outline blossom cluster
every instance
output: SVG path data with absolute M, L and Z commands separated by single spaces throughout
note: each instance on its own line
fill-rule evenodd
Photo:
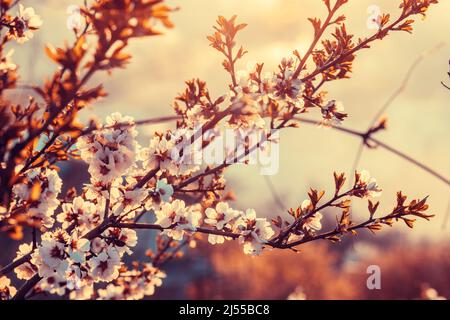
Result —
M 53 215 L 55 210 L 59 205 L 58 195 L 61 191 L 62 181 L 56 170 L 48 168 L 38 168 L 27 171 L 22 183 L 15 185 L 13 189 L 15 200 L 12 204 L 13 207 L 22 207 L 27 208 L 27 214 L 31 220 L 48 228 L 52 227 L 54 223 Z M 22 167 L 18 166 L 17 170 L 19 171 Z
M 10 71 L 15 71 L 17 67 L 17 65 L 13 62 L 12 57 L 12 56 L 14 53 L 14 49 L 10 49 L 5 55 L 0 58 L 0 74 L 2 74 L 2 75 L 7 73 Z
M 360 197 L 367 197 L 365 196 L 373 197 L 377 197 L 381 195 L 381 189 L 377 183 L 376 179 L 372 177 L 371 177 L 370 173 L 366 170 L 363 170 L 359 172 L 356 172 L 356 182 L 355 184 L 356 188 L 354 192 L 354 195 Z
M 260 254 L 265 244 L 275 233 L 271 226 L 271 223 L 265 218 L 257 218 L 255 210 L 251 209 L 248 209 L 244 212 L 233 209 L 225 202 L 220 202 L 213 208 L 207 208 L 205 212 L 206 217 L 205 222 L 216 229 L 239 234 L 239 241 L 243 246 L 244 253 L 256 255 Z M 207 236 L 210 244 L 219 244 L 224 243 L 225 240 L 231 238 L 221 235 L 217 235 L 211 234 Z
M 279 66 L 278 72 L 263 72 L 263 64 L 252 62 L 247 63 L 247 68 L 236 72 L 236 82 L 230 86 L 230 90 L 226 96 L 226 100 L 230 107 L 231 111 L 231 116 L 227 123 L 230 127 L 237 128 L 264 128 L 268 126 L 267 118 L 269 120 L 279 117 L 281 119 L 288 114 L 292 115 L 304 112 L 306 110 L 305 103 L 305 90 L 304 83 L 297 77 L 293 77 L 297 66 L 296 59 L 292 58 L 283 58 Z M 324 106 L 317 105 L 321 111 L 324 125 L 338 125 L 348 116 L 344 112 L 344 108 L 342 102 L 333 100 L 329 100 Z M 198 124 L 204 123 L 207 118 L 205 114 L 205 108 L 198 104 L 184 111 L 189 124 Z
M 148 147 L 141 148 L 140 155 L 143 167 L 151 169 L 158 169 L 158 176 L 164 175 L 169 176 L 185 176 L 196 172 L 199 168 L 198 164 L 194 161 L 193 156 L 194 150 L 190 141 L 194 133 L 190 132 L 187 130 L 180 129 L 173 133 L 170 131 L 163 133 L 155 133 L 150 142 Z
M 154 288 L 161 285 L 164 273 L 149 264 L 144 265 L 143 270 L 127 270 L 122 261 L 124 255 L 130 255 L 138 240 L 135 230 L 106 222 L 132 222 L 135 217 L 146 212 L 154 213 L 155 225 L 162 229 L 162 235 L 177 241 L 188 239 L 195 233 L 200 231 L 208 234 L 208 242 L 214 245 L 223 243 L 227 240 L 236 239 L 242 246 L 245 254 L 258 255 L 267 247 L 273 246 L 272 240 L 275 235 L 275 230 L 271 222 L 266 218 L 257 217 L 255 210 L 249 209 L 242 211 L 233 208 L 222 200 L 206 206 L 200 203 L 188 204 L 182 199 L 174 198 L 176 188 L 169 181 L 176 181 L 180 166 L 171 162 L 169 151 L 177 146 L 169 134 L 163 135 L 156 133 L 151 140 L 149 148 L 143 148 L 136 142 L 137 132 L 132 118 L 116 113 L 106 118 L 106 124 L 78 141 L 81 158 L 88 164 L 88 170 L 91 175 L 91 183 L 86 185 L 82 195 L 67 198 L 61 202 L 56 198 L 61 190 L 61 181 L 55 169 L 33 170 L 26 171 L 26 178 L 14 188 L 17 205 L 27 203 L 31 217 L 39 219 L 44 230 L 39 243 L 21 245 L 17 253 L 16 261 L 30 254 L 32 258 L 15 268 L 17 279 L 28 280 L 38 274 L 41 279 L 34 291 L 46 291 L 52 294 L 64 295 L 69 290 L 72 299 L 86 299 L 94 297 L 101 299 L 139 299 L 154 292 Z M 315 209 L 312 201 L 308 199 L 301 204 L 298 218 L 302 218 L 301 228 L 296 230 L 289 237 L 290 241 L 301 239 L 307 234 L 312 235 L 322 228 L 321 222 L 322 214 Z M 353 191 L 355 196 L 364 197 L 379 195 L 381 190 L 367 171 L 356 172 L 356 181 Z M 138 181 L 150 170 L 158 171 L 146 184 L 138 185 Z M 52 231 L 46 231 L 54 225 L 54 212 L 59 208 L 56 219 L 60 226 Z M 94 283 L 109 282 L 106 288 L 95 291 Z M 99 234 L 92 237 L 87 235 L 99 230 Z
M 270 240 L 275 233 L 271 226 L 271 223 L 265 218 L 257 218 L 255 210 L 249 209 L 242 211 L 233 209 L 225 202 L 218 202 L 215 207 L 209 207 L 204 210 L 204 219 L 199 205 L 190 206 L 186 206 L 184 201 L 177 199 L 170 203 L 165 203 L 161 205 L 161 209 L 155 212 L 157 218 L 156 223 L 166 230 L 163 233 L 176 240 L 181 240 L 185 234 L 196 231 L 199 226 L 200 228 L 202 217 L 207 227 L 212 228 L 211 231 L 218 230 L 220 234 L 216 234 L 212 232 L 208 234 L 208 242 L 212 244 L 221 244 L 225 241 L 237 237 L 240 243 L 243 244 L 243 250 L 245 254 L 257 255 L 261 253 L 266 243 Z M 231 236 L 227 236 L 227 231 Z
M 397 195 L 397 205 L 389 215 L 373 218 L 378 206 L 369 200 L 370 219 L 355 225 L 349 217 L 350 197 L 368 198 L 380 195 L 381 189 L 367 171 L 356 172 L 353 188 L 341 193 L 346 177 L 335 173 L 335 194 L 323 205 L 318 204 L 325 192 L 311 189 L 308 196 L 296 210 L 290 209 L 288 219 L 258 217 L 254 209 L 236 210 L 227 203 L 234 197 L 226 188 L 224 169 L 236 162 L 250 163 L 247 158 L 252 148 L 265 149 L 264 142 L 278 140 L 273 133 L 280 129 L 297 125 L 297 116 L 314 107 L 321 111 L 321 124 L 338 126 L 346 117 L 342 103 L 335 100 L 325 100 L 326 93 L 318 90 L 325 82 L 347 77 L 355 53 L 379 37 L 370 37 L 355 45 L 342 24 L 342 16 L 332 20 L 333 15 L 347 0 L 337 0 L 324 25 L 312 19 L 317 37 L 304 57 L 294 50 L 295 57 L 281 60 L 277 72 L 263 72 L 263 64 L 249 63 L 246 70 L 235 72 L 236 63 L 246 52 L 242 47 L 235 52 L 235 34 L 246 26 L 220 16 L 214 34 L 208 38 L 212 46 L 226 56 L 223 65 L 232 78 L 226 93 L 214 100 L 209 93 L 204 82 L 197 80 L 188 81 L 186 90 L 175 99 L 174 107 L 177 117 L 175 130 L 154 133 L 146 146 L 137 143 L 137 124 L 133 118 L 112 113 L 101 126 L 94 123 L 84 130 L 76 121 L 77 112 L 94 100 L 105 95 L 101 85 L 91 88 L 86 85 L 95 72 L 125 66 L 131 56 L 123 51 L 131 38 L 161 34 L 154 26 L 161 23 L 169 29 L 172 25 L 167 14 L 172 10 L 159 1 L 136 0 L 120 2 L 109 0 L 99 0 L 79 11 L 86 20 L 85 30 L 75 30 L 75 43 L 61 48 L 47 47 L 47 55 L 60 66 L 51 79 L 35 90 L 45 102 L 44 108 L 32 98 L 27 107 L 13 106 L 0 99 L 0 115 L 7 120 L 0 129 L 1 179 L 0 231 L 26 227 L 31 229 L 32 241 L 19 245 L 14 262 L 0 270 L 0 299 L 25 298 L 42 293 L 68 295 L 72 299 L 140 299 L 153 293 L 166 276 L 160 269 L 163 261 L 182 253 L 186 244 L 193 248 L 200 234 L 207 234 L 209 244 L 216 245 L 232 239 L 240 243 L 245 254 L 258 255 L 268 248 L 292 249 L 306 241 L 325 239 L 337 242 L 345 233 L 364 228 L 374 231 L 401 219 L 411 228 L 415 220 L 405 217 L 409 215 L 428 219 L 426 199 L 405 203 L 406 198 L 400 191 Z M 19 2 L 5 1 L 2 5 L 1 26 L 8 29 L 0 50 L 0 93 L 15 86 L 17 67 L 12 60 L 12 50 L 3 56 L 3 45 L 11 39 L 23 44 L 43 23 L 33 9 L 20 6 L 16 17 L 9 10 Z M 72 156 L 81 158 L 86 164 L 90 179 L 80 192 L 70 188 L 65 196 L 61 196 L 62 184 L 56 163 Z M 215 149 L 214 140 L 219 140 L 222 119 L 225 127 L 235 129 L 240 142 L 213 168 L 211 163 L 198 163 L 195 158 L 198 150 Z M 137 229 L 158 230 L 156 254 L 146 253 L 152 262 L 134 262 L 129 268 L 124 261 L 138 244 Z M 403 16 L 388 27 L 381 25 L 380 34 L 395 30 L 409 30 L 412 19 L 401 22 L 412 14 L 424 14 L 431 0 L 404 2 Z M 323 208 L 337 207 L 343 212 L 336 229 L 320 234 Z M 323 40 L 324 51 L 315 48 L 326 28 L 334 24 L 338 25 L 332 41 Z M 17 278 L 28 283 L 17 291 L 5 274 L 14 270 Z M 260 130 L 262 139 L 251 144 L 246 133 L 266 127 L 271 131 Z M 98 43 L 92 52 L 86 48 L 92 35 Z M 316 69 L 307 70 L 307 57 L 312 57 Z M 322 81 L 315 83 L 320 74 Z
M 16 260 L 31 252 L 31 260 L 15 268 L 16 275 L 19 279 L 28 280 L 37 274 L 42 278 L 36 290 L 47 291 L 53 294 L 64 295 L 68 289 L 77 298 L 89 299 L 93 294 L 93 284 L 99 282 L 109 282 L 119 277 L 123 254 L 132 254 L 131 247 L 135 246 L 137 242 L 136 231 L 129 229 L 116 229 L 112 228 L 104 231 L 103 235 L 91 241 L 79 236 L 78 229 L 70 234 L 65 229 L 59 229 L 43 233 L 40 243 L 35 250 L 30 244 L 20 245 Z
M 106 122 L 104 127 L 92 134 L 80 138 L 77 143 L 81 158 L 90 165 L 88 169 L 91 176 L 91 182 L 95 185 L 100 184 L 103 186 L 111 185 L 112 182 L 125 174 L 128 169 L 133 165 L 136 155 L 137 143 L 135 139 L 137 132 L 130 117 L 123 117 L 118 113 L 113 113 L 111 116 L 107 117 Z
M 168 170 L 161 162 L 151 167 L 150 162 L 163 157 L 162 147 L 154 147 L 154 137 L 145 153 L 136 141 L 136 131 L 131 118 L 115 113 L 107 118 L 104 126 L 79 140 L 80 157 L 88 164 L 88 170 L 91 175 L 91 183 L 86 185 L 82 195 L 66 199 L 61 202 L 57 199 L 62 183 L 55 169 L 33 169 L 26 171 L 26 179 L 14 187 L 15 206 L 27 204 L 32 219 L 39 220 L 43 232 L 39 243 L 20 245 L 15 261 L 31 254 L 31 258 L 14 269 L 18 279 L 28 280 L 37 275 L 42 279 L 34 290 L 63 295 L 69 290 L 73 299 L 90 298 L 94 295 L 94 283 L 120 281 L 122 285 L 111 284 L 97 292 L 97 298 L 141 298 L 145 295 L 153 293 L 155 286 L 159 286 L 164 276 L 159 269 L 146 265 L 142 271 L 121 271 L 124 266 L 122 260 L 123 256 L 132 254 L 132 249 L 137 243 L 137 233 L 134 229 L 110 226 L 91 240 L 86 235 L 99 228 L 109 219 L 119 221 L 131 221 L 139 213 L 154 212 L 155 223 L 164 230 L 162 234 L 179 242 L 194 233 L 203 223 L 220 231 L 236 232 L 246 254 L 260 254 L 265 243 L 275 234 L 269 221 L 264 218 L 257 218 L 254 210 L 249 209 L 244 212 L 232 209 L 224 202 L 220 202 L 213 208 L 203 208 L 200 204 L 188 205 L 181 199 L 173 199 L 174 188 L 164 176 L 171 177 L 174 172 Z M 144 187 L 136 187 L 137 179 L 142 176 L 142 164 L 149 169 L 159 168 L 159 175 Z M 210 243 L 223 243 L 226 237 L 209 234 Z M 61 226 L 51 231 L 55 221 L 53 216 L 57 208 L 56 220 Z M 134 290 L 124 292 L 124 281 Z M 157 134 L 155 139 L 162 139 Z

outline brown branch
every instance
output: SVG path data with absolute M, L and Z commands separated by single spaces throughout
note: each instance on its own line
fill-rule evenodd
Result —
M 177 186 L 174 187 L 174 191 L 180 189 L 192 183 L 201 178 L 215 173 L 229 166 L 233 163 L 236 163 L 242 160 L 252 152 L 259 148 L 261 144 L 269 140 L 275 131 L 276 132 L 282 128 L 291 118 L 287 118 L 281 122 L 275 129 L 267 134 L 266 137 L 261 140 L 256 144 L 249 148 L 239 155 L 235 157 L 230 161 L 225 160 L 222 164 L 206 171 L 202 173 L 196 175 L 184 181 Z
M 294 229 L 298 227 L 301 222 L 313 216 L 320 211 L 328 207 L 333 206 L 333 203 L 338 200 L 346 196 L 350 195 L 353 190 L 353 189 L 338 195 L 334 195 L 332 199 L 331 199 L 322 205 L 316 208 L 304 216 L 302 216 L 295 220 L 285 231 L 281 231 L 279 236 L 274 239 L 277 244 L 282 244 L 283 241 L 288 239 L 289 236 Z
M 23 166 L 19 173 L 20 174 L 24 173 L 25 171 L 29 169 L 32 164 L 43 155 L 50 146 L 53 145 L 53 144 L 58 137 L 60 133 L 54 132 L 52 136 L 42 148 L 42 149 L 33 156 L 27 160 L 26 164 Z
M 27 293 L 42 279 L 39 275 L 40 274 L 35 274 L 32 278 L 25 282 L 23 286 L 18 290 L 16 294 L 12 299 L 13 300 L 24 300 Z
M 135 189 L 141 188 L 150 180 L 158 173 L 159 169 L 159 167 L 158 167 L 154 169 L 149 171 L 148 173 L 137 182 L 134 188 Z
M 349 227 L 344 230 L 341 230 L 337 228 L 335 230 L 320 234 L 314 236 L 301 239 L 284 245 L 280 246 L 280 248 L 285 249 L 290 248 L 313 241 L 324 239 L 327 239 L 334 236 L 342 235 L 349 232 L 360 229 L 365 228 L 370 224 L 376 222 L 377 220 L 381 220 L 389 218 L 395 219 L 401 217 L 402 215 L 401 213 L 394 215 L 389 215 L 384 217 L 378 218 L 371 218 L 363 222 L 353 226 Z
M 309 58 L 326 29 L 331 25 L 330 23 L 332 18 L 336 12 L 339 7 L 339 1 L 336 1 L 335 5 L 334 6 L 330 11 L 329 9 L 328 15 L 326 19 L 322 25 L 319 31 L 314 37 L 313 41 L 310 45 L 307 51 L 301 60 L 297 68 L 293 74 L 292 77 L 294 79 L 298 78 L 298 77 L 303 69 L 308 59 Z
M 321 67 L 312 72 L 312 73 L 301 79 L 304 82 L 312 80 L 319 74 L 323 72 L 337 64 L 341 62 L 358 51 L 369 47 L 368 45 L 375 41 L 384 38 L 379 35 L 386 35 L 390 31 L 399 31 L 397 28 L 400 23 L 405 19 L 412 15 L 417 14 L 413 12 L 402 12 L 402 14 L 392 23 L 384 28 L 378 30 L 378 32 L 374 34 L 370 37 L 360 42 L 353 48 L 343 53 L 337 58 L 327 63 Z
M 20 258 L 15 260 L 0 270 L 0 276 L 4 275 L 10 272 L 19 266 L 26 262 L 30 261 L 31 257 L 31 253 L 25 255 Z
M 120 123 L 112 125 L 106 126 L 100 128 L 92 127 L 85 129 L 80 136 L 83 136 L 88 134 L 94 131 L 99 131 L 117 128 L 125 128 L 134 126 L 149 125 L 162 123 L 169 122 L 177 120 L 181 118 L 181 117 L 176 115 L 174 116 L 165 116 L 159 117 L 140 120 L 136 121 L 132 123 Z
M 140 223 L 119 223 L 117 224 L 113 224 L 110 226 L 115 227 L 132 229 L 136 229 L 157 230 L 162 231 L 166 230 L 173 229 L 176 225 L 168 227 L 169 228 L 164 228 L 161 226 L 156 224 Z M 219 235 L 227 237 L 230 237 L 234 239 L 239 238 L 240 234 L 224 231 L 206 228 L 202 227 L 197 227 L 194 232 L 197 232 L 207 234 Z
M 381 33 L 387 33 L 387 31 L 395 30 L 398 23 L 412 14 L 403 12 L 401 16 L 393 23 L 366 40 L 360 42 L 357 46 L 341 55 L 336 59 L 317 69 L 311 74 L 302 79 L 304 81 L 312 80 L 319 74 L 361 49 L 366 48 L 369 43 L 379 38 Z M 419 162 L 395 149 L 373 138 L 370 133 L 363 133 L 349 129 L 332 126 L 334 128 L 360 137 L 365 141 L 371 141 L 391 152 L 422 168 L 443 181 L 448 185 L 450 184 L 449 180 Z M 92 230 L 83 237 L 90 239 L 94 238 L 110 226 L 117 226 L 122 228 L 145 229 L 164 230 L 161 226 L 152 224 L 124 223 L 115 223 L 109 218 L 107 214 L 109 203 L 107 200 L 105 211 L 105 219 L 99 227 Z M 61 103 L 56 113 L 51 114 L 43 126 L 38 130 L 30 133 L 25 141 L 16 145 L 13 151 L 17 151 L 17 148 L 25 147 L 36 137 L 43 133 L 46 129 L 70 100 Z M 294 74 L 294 78 L 298 76 L 302 70 L 308 58 L 313 51 L 319 40 L 332 18 L 332 14 L 330 14 L 322 27 L 318 37 L 316 36 L 309 50 L 300 62 L 299 66 Z M 36 274 L 20 288 L 14 299 L 24 299 L 28 291 L 34 287 L 40 280 L 40 276 Z M 212 174 L 230 165 L 231 164 L 225 162 L 219 166 L 192 177 L 183 182 L 176 187 L 179 189 L 206 175 Z M 343 230 L 335 230 L 319 235 L 303 239 L 299 241 L 288 244 L 284 244 L 283 247 L 292 247 L 299 244 L 319 239 L 323 239 L 335 234 L 343 234 Z M 239 234 L 205 228 L 196 228 L 194 232 L 221 235 L 235 239 L 241 235 Z M 95 62 L 92 67 L 74 90 L 73 95 L 75 96 L 78 90 L 91 76 L 97 67 Z M 230 64 L 233 86 L 237 86 L 234 71 L 234 61 L 231 50 L 229 45 L 228 57 Z M 154 169 L 148 173 L 136 184 L 136 187 L 141 187 L 157 173 L 158 169 Z M 239 156 L 235 157 L 234 162 L 238 161 L 260 146 L 261 142 L 256 145 Z M 28 254 L 10 265 L 1 270 L 3 272 L 6 268 L 14 269 L 14 267 L 26 261 Z M 371 218 L 365 222 L 347 229 L 349 231 L 364 227 L 376 220 Z M 208 125 L 214 126 L 221 119 L 227 115 L 229 110 L 224 110 L 223 117 L 215 117 Z M 338 199 L 336 195 L 334 199 L 317 208 L 315 212 L 333 204 Z M 308 123 L 316 122 L 312 120 L 298 119 L 298 121 Z M 275 247 L 280 247 L 279 244 L 269 242 L 268 245 Z M 337 8 L 339 1 L 337 1 L 332 11 Z M 284 121 L 278 128 L 282 127 L 289 119 Z M 293 228 L 292 226 L 288 229 L 288 235 Z M 293 225 L 295 227 L 298 223 L 298 219 Z M 310 216 L 314 214 L 313 212 L 306 216 Z M 270 133 L 266 138 L 270 138 Z

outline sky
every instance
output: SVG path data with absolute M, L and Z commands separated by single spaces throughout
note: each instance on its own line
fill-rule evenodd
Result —
M 216 51 L 209 47 L 206 37 L 210 33 L 218 15 L 228 17 L 237 14 L 238 21 L 248 23 L 247 27 L 237 39 L 249 52 L 238 67 L 244 69 L 248 61 L 264 62 L 266 70 L 275 70 L 282 57 L 289 57 L 294 49 L 304 52 L 312 38 L 312 29 L 307 17 L 323 17 L 327 14 L 321 0 L 314 0 L 174 0 L 167 3 L 180 9 L 171 15 L 176 27 L 167 31 L 164 36 L 137 40 L 131 43 L 129 51 L 133 56 L 131 64 L 124 70 L 113 71 L 112 76 L 103 75 L 93 78 L 90 83 L 104 82 L 109 96 L 82 114 L 81 118 L 85 120 L 94 115 L 101 118 L 116 111 L 141 119 L 173 114 L 171 107 L 172 100 L 183 88 L 184 81 L 196 77 L 206 80 L 213 97 L 225 94 L 229 80 L 221 65 L 222 59 Z M 448 178 L 450 174 L 449 158 L 450 154 L 450 91 L 444 89 L 439 81 L 446 80 L 450 55 L 450 43 L 448 33 L 450 29 L 450 0 L 441 0 L 439 4 L 431 8 L 426 19 L 418 18 L 412 35 L 402 32 L 392 34 L 368 50 L 358 53 L 351 79 L 331 83 L 326 86 L 330 98 L 342 101 L 349 116 L 343 126 L 359 130 L 365 130 L 379 109 L 398 88 L 410 67 L 422 54 L 426 53 L 404 89 L 387 110 L 388 130 L 377 135 L 379 139 L 426 164 Z M 282 132 L 280 139 L 280 171 L 269 178 L 286 208 L 298 206 L 306 197 L 309 186 L 330 191 L 333 186 L 333 171 L 350 172 L 360 140 L 333 130 L 304 125 L 299 128 Z M 439 239 L 450 236 L 450 220 L 445 230 L 442 226 L 450 198 L 450 187 L 424 171 L 381 149 L 370 150 L 364 149 L 358 168 L 369 170 L 383 188 L 381 211 L 387 212 L 395 204 L 395 193 L 400 190 L 415 198 L 429 195 L 430 211 L 437 215 L 431 222 L 419 221 L 414 233 L 409 233 L 413 239 Z M 44 54 L 43 44 L 61 45 L 72 36 L 66 25 L 68 7 L 82 1 L 22 1 L 34 7 L 45 23 L 32 40 L 16 51 L 15 60 L 21 64 L 21 82 L 39 84 L 45 76 L 51 76 L 55 66 Z M 235 206 L 241 209 L 253 206 L 261 216 L 277 215 L 282 210 L 274 205 L 274 200 L 258 167 L 237 166 L 228 172 L 227 179 L 239 196 Z M 342 11 L 347 17 L 347 29 L 357 37 L 369 36 L 374 32 L 367 27 L 368 9 L 372 4 L 396 17 L 399 12 L 397 0 L 350 0 Z M 362 219 L 368 215 L 365 201 L 356 201 L 354 210 L 356 217 Z M 140 129 L 143 145 L 153 131 L 165 128 L 164 126 L 153 126 Z M 315 113 L 307 116 L 315 120 L 319 116 Z M 403 231 L 408 227 L 400 224 L 397 228 Z

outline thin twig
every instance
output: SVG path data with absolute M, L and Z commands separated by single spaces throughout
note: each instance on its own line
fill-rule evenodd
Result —
M 400 85 L 386 101 L 381 107 L 376 114 L 372 119 L 369 124 L 367 128 L 367 133 L 382 116 L 392 104 L 406 88 L 414 72 L 420 64 L 425 58 L 438 50 L 443 47 L 446 43 L 440 43 L 432 48 L 426 51 L 421 53 L 411 64 L 406 73 L 404 78 Z M 365 145 L 364 142 L 361 142 L 360 148 L 355 159 L 353 168 L 352 173 L 358 165 L 360 159 Z
M 380 119 L 387 110 L 406 88 L 414 72 L 420 64 L 425 58 L 427 56 L 433 53 L 443 47 L 446 43 L 440 43 L 432 48 L 426 51 L 421 53 L 411 64 L 406 73 L 400 85 L 386 101 L 381 107 L 376 114 L 372 119 L 369 124 L 366 131 L 367 134 L 370 134 L 370 131 Z M 357 150 L 353 163 L 352 168 L 350 172 L 351 174 L 357 170 L 360 161 L 366 145 L 364 138 L 360 143 Z
M 16 294 L 12 299 L 13 300 L 24 300 L 26 295 L 41 279 L 42 278 L 38 275 L 40 274 L 35 274 L 32 278 L 25 282 L 23 286 L 18 290 Z
M 313 216 L 320 211 L 328 207 L 333 206 L 334 202 L 338 200 L 351 194 L 351 192 L 353 189 L 338 195 L 336 195 L 331 199 L 322 205 L 316 208 L 307 214 L 298 218 L 285 230 L 280 232 L 280 234 L 276 239 L 276 243 L 281 244 L 282 244 L 284 240 L 288 240 L 288 237 L 294 229 L 296 229 L 302 221 L 304 221 Z
M 330 125 L 329 127 L 336 130 L 355 136 L 359 137 L 362 139 L 366 139 L 366 141 L 370 141 L 405 160 L 424 170 L 425 171 L 443 182 L 448 186 L 450 186 L 450 179 L 447 178 L 433 169 L 409 156 L 402 152 L 371 136 L 367 136 L 366 133 L 340 126 Z M 296 120 L 302 123 L 319 126 L 322 122 L 305 118 L 295 117 Z
M 272 181 L 268 175 L 264 175 L 264 180 L 272 196 L 274 201 L 281 210 L 285 210 L 285 208 L 283 202 L 278 194 L 278 193 L 272 182 Z
M 10 263 L 0 270 L 0 276 L 4 275 L 10 272 L 16 268 L 24 263 L 29 261 L 31 258 L 31 253 L 29 253 L 17 259 Z

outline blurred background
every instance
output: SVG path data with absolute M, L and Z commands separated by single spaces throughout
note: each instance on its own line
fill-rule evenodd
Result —
M 396 191 L 403 190 L 411 199 L 429 195 L 430 211 L 437 216 L 429 222 L 419 220 L 412 232 L 402 223 L 375 236 L 363 231 L 358 240 L 347 239 L 340 244 L 318 243 L 305 246 L 301 253 L 273 251 L 256 258 L 244 256 L 240 249 L 230 244 L 216 251 L 214 247 L 201 246 L 167 268 L 168 277 L 165 285 L 157 291 L 156 298 L 239 298 L 284 299 L 300 285 L 311 299 L 367 298 L 408 299 L 418 298 L 423 288 L 430 286 L 446 297 L 450 298 L 450 221 L 445 225 L 450 197 L 449 186 L 409 163 L 382 149 L 364 149 L 357 169 L 368 169 L 383 188 L 379 213 L 389 210 L 394 204 Z M 218 96 L 226 92 L 228 78 L 221 65 L 222 58 L 209 46 L 206 37 L 210 33 L 218 15 L 229 16 L 237 13 L 239 21 L 249 25 L 237 39 L 249 52 L 239 65 L 244 70 L 246 61 L 265 62 L 265 70 L 275 70 L 280 60 L 289 56 L 294 49 L 304 52 L 312 38 L 312 29 L 307 17 L 324 17 L 327 11 L 320 0 L 248 0 L 180 1 L 167 1 L 172 6 L 179 6 L 180 10 L 171 15 L 176 27 L 163 36 L 133 41 L 128 50 L 134 57 L 126 69 L 92 79 L 92 83 L 104 83 L 109 96 L 83 112 L 80 119 L 101 118 L 116 111 L 141 119 L 172 115 L 171 103 L 178 92 L 184 88 L 183 81 L 196 77 L 207 81 L 211 94 Z M 447 80 L 450 41 L 448 36 L 450 1 L 442 1 L 439 5 L 432 6 L 426 19 L 417 19 L 413 34 L 395 33 L 358 54 L 351 79 L 331 83 L 326 88 L 330 98 L 342 101 L 349 116 L 343 125 L 364 132 L 380 108 L 399 87 L 411 66 L 425 52 L 423 59 L 415 66 L 409 82 L 387 110 L 388 130 L 377 135 L 380 140 L 426 164 L 446 177 L 450 177 L 450 92 L 439 83 Z M 331 191 L 334 185 L 332 171 L 351 172 L 360 142 L 357 138 L 333 130 L 304 125 L 297 129 L 281 132 L 279 172 L 266 180 L 257 167 L 234 166 L 226 176 L 238 196 L 234 206 L 240 208 L 254 207 L 261 216 L 272 217 L 300 204 L 306 197 L 309 187 Z M 68 6 L 82 3 L 74 0 L 23 1 L 24 6 L 33 6 L 45 22 L 34 38 L 15 52 L 14 59 L 18 65 L 22 83 L 40 84 L 45 77 L 51 75 L 55 66 L 45 55 L 43 46 L 49 42 L 58 47 L 73 36 L 66 26 Z M 359 0 L 348 3 L 341 12 L 347 16 L 347 30 L 357 38 L 371 35 L 374 31 L 367 28 L 369 5 L 375 5 L 397 17 L 399 0 Z M 382 274 L 382 289 L 369 291 L 366 287 L 366 267 L 372 264 L 380 265 Z M 80 163 L 64 164 L 62 175 L 80 185 L 87 176 L 78 175 Z M 173 127 L 166 124 L 140 128 L 140 142 L 145 145 L 153 131 Z M 364 219 L 368 215 L 365 201 L 356 201 L 353 210 L 356 219 Z M 0 265 L 14 253 L 16 244 L 2 239 L 2 247 L 12 254 L 1 255 Z M 146 233 L 141 236 L 149 241 L 141 241 L 135 257 L 143 254 L 153 235 Z M 335 218 L 335 212 L 325 212 L 330 226 Z M 273 186 L 283 205 L 277 204 L 269 184 Z M 30 92 L 20 92 L 24 98 Z

